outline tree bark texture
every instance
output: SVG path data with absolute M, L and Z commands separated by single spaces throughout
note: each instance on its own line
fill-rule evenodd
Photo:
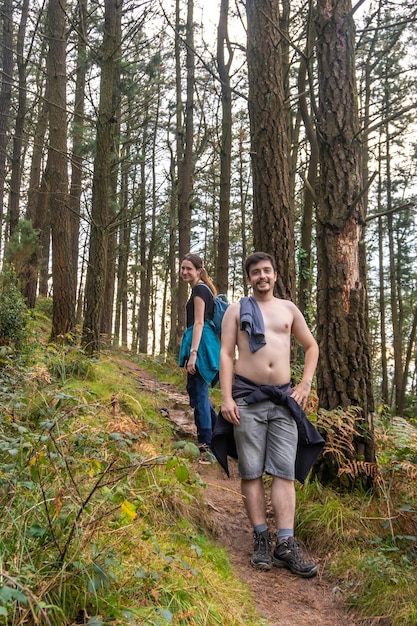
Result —
M 249 109 L 251 133 L 251 148 L 253 179 L 253 226 L 254 248 L 270 253 L 276 260 L 278 269 L 277 284 L 277 295 L 295 300 L 294 219 L 290 198 L 289 159 L 290 161 L 287 121 L 287 112 L 284 102 L 284 88 L 283 65 L 285 58 L 279 26 L 279 0 L 246 0 L 248 29 L 247 50 L 249 89 Z
M 11 236 L 17 230 L 19 221 L 19 215 L 21 191 L 22 165 L 22 156 L 24 141 L 24 129 L 27 104 L 27 65 L 24 55 L 24 40 L 26 33 L 26 28 L 29 4 L 28 0 L 25 0 L 22 5 L 22 12 L 18 32 L 16 48 L 17 54 L 17 66 L 19 83 L 18 92 L 18 103 L 15 120 L 15 129 L 13 135 L 12 167 L 10 178 L 9 217 L 9 230 Z
M 221 99 L 222 111 L 220 157 L 219 220 L 216 271 L 216 279 L 217 287 L 220 293 L 227 293 L 228 287 L 229 253 L 230 211 L 231 169 L 232 135 L 232 96 L 229 73 L 233 56 L 233 52 L 229 44 L 228 29 L 229 0 L 221 0 L 217 37 L 217 62 L 221 86 Z M 226 45 L 228 52 L 227 62 L 225 58 L 225 49 Z
M 193 151 L 194 139 L 194 106 L 195 72 L 194 31 L 193 13 L 194 5 L 194 0 L 187 0 L 186 50 L 186 96 L 184 122 L 184 127 L 180 126 L 181 122 L 180 108 L 182 108 L 182 101 L 177 99 L 177 105 L 179 116 L 177 120 L 177 133 L 183 134 L 183 140 L 176 143 L 181 152 L 177 152 L 178 170 L 178 243 L 180 261 L 190 249 L 190 240 L 192 205 L 194 166 L 194 155 Z M 178 347 L 185 324 L 185 306 L 187 298 L 188 285 L 179 277 L 178 292 L 178 322 L 176 335 Z M 177 64 L 177 94 L 180 94 L 180 68 Z M 179 29 L 179 22 L 176 27 Z
M 315 34 L 312 21 L 311 11 L 309 11 L 307 28 L 308 32 L 304 56 L 300 61 L 297 80 L 299 113 L 303 122 L 310 153 L 308 162 L 307 177 L 303 192 L 303 206 L 301 222 L 301 230 L 298 269 L 298 306 L 309 323 L 311 318 L 312 300 L 312 243 L 313 223 L 316 199 L 315 193 L 317 180 L 319 157 L 319 148 L 312 114 L 308 105 L 307 94 L 311 87 L 307 79 L 312 73 L 311 63 Z
M 0 234 L 2 228 L 4 216 L 4 189 L 6 177 L 7 150 L 7 146 L 9 139 L 8 127 L 10 111 L 13 79 L 13 21 L 12 17 L 13 5 L 12 0 L 4 0 L 2 4 L 1 16 L 2 26 L 2 65 L 0 95 Z
M 320 195 L 317 215 L 318 293 L 317 333 L 320 350 L 320 357 L 317 380 L 320 405 L 327 409 L 355 405 L 361 407 L 366 417 L 373 408 L 367 315 L 367 302 L 365 268 L 365 252 L 363 239 L 364 213 L 361 191 L 361 151 L 356 96 L 354 57 L 355 29 L 350 13 L 352 8 L 350 0 L 318 0 L 316 21 L 319 92 L 318 136 L 320 155 Z
M 113 146 L 113 136 L 116 124 L 113 93 L 119 39 L 117 29 L 119 24 L 118 13 L 121 9 L 121 1 L 105 0 L 105 22 L 103 38 L 101 64 L 100 97 L 96 137 L 96 151 L 94 167 L 92 196 L 89 262 L 86 281 L 85 300 L 86 304 L 83 328 L 83 344 L 89 353 L 98 353 L 100 349 L 100 338 L 101 320 L 106 283 L 106 278 L 108 251 L 109 223 L 109 206 L 111 195 L 111 150 Z
M 42 256 L 41 243 L 43 230 L 47 227 L 48 239 L 50 235 L 50 223 L 47 219 L 49 189 L 45 172 L 42 173 L 42 160 L 44 152 L 45 138 L 48 126 L 48 107 L 42 82 L 39 88 L 41 98 L 37 107 L 30 168 L 28 193 L 27 198 L 26 219 L 30 220 L 34 229 L 39 232 L 39 246 L 29 259 L 20 276 L 21 290 L 28 308 L 35 308 L 38 290 L 39 272 Z
M 83 152 L 85 139 L 84 134 L 85 92 L 87 65 L 86 57 L 87 53 L 87 0 L 79 0 L 77 9 L 78 23 L 76 80 L 74 100 L 73 143 L 71 170 L 70 200 L 71 246 L 72 261 L 74 270 L 72 278 L 75 292 L 77 291 L 78 279 L 79 240 L 80 222 L 80 209 L 83 179 Z
M 49 107 L 49 132 L 48 177 L 50 184 L 49 204 L 52 238 L 52 270 L 53 290 L 52 337 L 64 339 L 75 330 L 75 292 L 72 280 L 72 268 L 68 182 L 66 99 L 66 3 L 62 0 L 50 0 L 48 8 L 48 25 L 49 47 L 47 63 L 47 73 L 48 81 L 47 96 Z

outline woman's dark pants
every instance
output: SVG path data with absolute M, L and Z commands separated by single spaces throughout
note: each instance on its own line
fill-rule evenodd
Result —
M 197 430 L 197 434 L 198 444 L 210 446 L 213 428 L 217 417 L 209 399 L 209 386 L 197 371 L 195 375 L 187 374 L 187 390 L 190 400 L 190 405 L 194 410 L 194 417 Z

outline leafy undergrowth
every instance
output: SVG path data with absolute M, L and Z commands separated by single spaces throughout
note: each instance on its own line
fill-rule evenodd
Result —
M 138 393 L 131 378 L 117 366 L 117 355 L 103 354 L 100 360 L 89 359 L 76 347 L 45 345 L 42 352 L 23 363 L 5 363 L 0 371 L 2 408 L 0 434 L 0 625 L 43 624 L 58 626 L 81 624 L 183 625 L 216 624 L 227 626 L 260 624 L 249 593 L 234 575 L 224 552 L 210 541 L 202 498 L 202 483 L 182 449 L 175 449 L 175 433 L 163 414 L 163 398 L 148 392 Z
M 99 360 L 90 359 L 75 347 L 49 345 L 42 336 L 29 342 L 34 351 L 23 360 L 4 361 L 0 373 L 1 421 L 0 438 L 0 626 L 36 625 L 180 625 L 261 626 L 248 590 L 237 580 L 224 552 L 212 543 L 202 497 L 204 485 L 192 469 L 193 446 L 177 448 L 174 430 L 165 416 L 165 397 L 159 392 L 140 391 L 121 365 L 128 355 L 117 352 L 104 352 Z M 357 607 L 371 623 L 398 626 L 417 624 L 416 537 L 417 512 L 415 428 L 407 421 L 377 420 L 378 466 L 373 468 L 374 492 L 362 493 L 355 484 L 341 493 L 312 480 L 298 490 L 297 533 L 325 563 L 325 571 L 350 605 Z M 159 380 L 184 387 L 183 373 L 171 360 L 135 358 L 136 362 Z M 342 419 L 339 412 L 332 422 Z
M 377 463 L 373 469 L 374 485 L 373 491 L 364 493 L 356 487 L 342 493 L 323 487 L 314 480 L 298 493 L 297 523 L 300 531 L 312 550 L 321 555 L 326 562 L 326 571 L 343 593 L 348 605 L 358 608 L 365 619 L 370 619 L 372 624 L 382 624 L 392 626 L 409 626 L 417 624 L 417 580 L 416 576 L 417 556 L 417 459 L 416 430 L 413 425 L 399 418 L 388 420 L 377 418 L 375 424 L 376 439 L 378 444 Z
M 319 417 L 315 412 L 318 402 L 312 397 L 310 418 L 314 421 L 321 419 L 321 426 L 329 419 L 339 442 L 327 431 L 328 442 L 326 453 L 337 448 L 337 458 L 340 475 L 345 477 L 343 489 L 324 487 L 314 478 L 301 487 L 297 485 L 297 535 L 302 538 L 325 565 L 325 572 L 345 599 L 347 604 L 358 609 L 367 624 L 390 626 L 411 626 L 417 624 L 417 579 L 416 575 L 417 557 L 417 431 L 413 422 L 398 418 L 386 418 L 375 416 L 375 435 L 377 447 L 377 463 L 373 465 L 352 461 L 349 454 L 356 431 L 357 410 L 339 411 Z M 373 490 L 366 492 L 361 489 L 363 472 L 373 477 Z M 141 364 L 152 372 L 152 360 Z M 164 374 L 161 370 L 158 375 L 164 381 Z

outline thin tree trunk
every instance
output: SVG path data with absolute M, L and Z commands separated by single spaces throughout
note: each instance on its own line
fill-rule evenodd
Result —
M 138 323 L 138 351 L 143 354 L 147 354 L 148 335 L 149 297 L 147 289 L 147 219 L 146 210 L 147 206 L 146 202 L 147 198 L 146 173 L 145 160 L 142 160 L 140 165 L 141 175 L 140 210 L 140 239 L 139 246 L 140 264 L 139 279 L 140 283 L 139 296 Z M 146 109 L 144 117 L 142 141 L 142 152 L 146 155 L 148 140 L 148 126 L 149 120 L 148 109 Z
M 217 36 L 217 62 L 221 86 L 221 96 L 222 112 L 220 158 L 220 182 L 218 239 L 216 269 L 216 281 L 219 292 L 224 293 L 228 291 L 230 211 L 231 167 L 232 135 L 232 95 L 229 74 L 233 56 L 228 35 L 228 22 L 229 0 L 221 0 L 220 15 Z M 225 46 L 228 50 L 228 58 L 225 62 Z
M 387 218 L 388 245 L 389 253 L 389 271 L 390 293 L 391 313 L 394 361 L 394 381 L 393 379 L 395 409 L 399 411 L 399 401 L 401 393 L 402 373 L 403 368 L 402 361 L 402 335 L 401 318 L 399 308 L 398 290 L 400 289 L 399 282 L 399 273 L 396 266 L 396 259 L 394 237 L 394 232 L 393 213 L 388 213 Z M 392 207 L 391 180 L 391 155 L 389 129 L 387 124 L 385 131 L 385 149 L 386 171 L 386 204 L 388 212 Z
M 389 401 L 388 368 L 387 355 L 386 311 L 385 288 L 385 265 L 384 261 L 385 245 L 385 237 L 381 216 L 378 220 L 378 245 L 379 267 L 379 310 L 380 314 L 381 364 L 381 402 L 387 404 Z M 379 165 L 378 201 L 378 205 L 382 210 L 382 174 L 381 170 L 382 164 L 381 144 L 379 142 L 379 157 L 378 161 Z
M 24 127 L 26 111 L 26 103 L 27 83 L 26 76 L 27 66 L 24 56 L 24 40 L 28 13 L 29 1 L 25 0 L 22 6 L 21 17 L 18 34 L 17 43 L 17 64 L 19 81 L 18 98 L 18 104 L 13 137 L 13 143 L 12 166 L 10 184 L 9 215 L 9 231 L 11 236 L 17 230 L 19 219 L 19 209 L 22 168 L 22 157 L 24 134 Z
M 411 331 L 407 343 L 407 347 L 402 376 L 401 386 L 399 399 L 397 404 L 398 406 L 398 413 L 400 416 L 404 415 L 405 402 L 405 398 L 409 375 L 409 370 L 414 348 L 416 339 L 417 329 L 417 307 L 415 307 L 414 310 Z
M 169 219 L 168 223 L 169 231 L 169 244 L 168 259 L 170 290 L 170 325 L 168 347 L 168 352 L 172 354 L 178 350 L 177 339 L 178 296 L 177 257 L 177 247 L 178 205 L 178 201 L 176 181 L 176 165 L 174 155 L 171 147 L 168 141 L 168 146 L 170 150 L 170 162 L 169 175 L 170 183 L 169 206 Z
M 42 160 L 45 148 L 45 137 L 48 125 L 48 107 L 41 83 L 39 87 L 40 95 L 34 133 L 27 200 L 26 219 L 30 220 L 34 230 L 38 232 L 39 242 L 38 247 L 28 260 L 19 278 L 21 283 L 21 289 L 28 308 L 34 308 L 37 296 L 39 272 L 42 256 L 42 234 L 46 227 L 48 240 L 50 235 L 50 223 L 47 219 L 49 190 L 45 174 L 42 174 Z
M 180 260 L 190 249 L 190 239 L 194 166 L 193 153 L 194 121 L 195 60 L 194 45 L 194 27 L 193 18 L 194 0 L 187 0 L 186 49 L 186 73 L 187 71 L 185 114 L 184 119 L 184 148 L 182 154 L 177 152 L 179 190 L 178 209 L 178 250 Z M 185 327 L 185 306 L 187 298 L 187 284 L 179 278 L 178 291 L 178 321 L 176 333 L 178 345 L 180 338 Z M 181 102 L 177 102 L 177 107 L 181 106 Z M 183 131 L 178 125 L 178 132 Z
M 111 340 L 114 309 L 114 295 L 115 289 L 117 228 L 118 214 L 119 208 L 117 204 L 118 195 L 117 191 L 119 174 L 120 128 L 121 110 L 120 81 L 121 65 L 120 61 L 121 31 L 121 11 L 117 11 L 116 38 L 114 45 L 114 53 L 116 57 L 114 61 L 113 98 L 113 114 L 114 118 L 112 140 L 110 163 L 110 191 L 109 214 L 107 262 L 104 299 L 100 323 L 102 339 L 110 346 Z
M 77 4 L 78 16 L 77 59 L 77 71 L 74 98 L 74 106 L 73 139 L 71 163 L 70 208 L 71 240 L 71 248 L 72 264 L 74 269 L 72 277 L 74 291 L 76 292 L 78 283 L 79 239 L 82 185 L 83 177 L 84 122 L 85 90 L 87 63 L 86 57 L 87 49 L 87 33 L 86 29 L 87 15 L 87 0 L 79 0 Z
M 385 290 L 384 269 L 385 271 L 384 260 L 384 235 L 382 225 L 382 219 L 378 218 L 378 244 L 379 266 L 379 301 L 380 323 L 380 341 L 381 363 L 381 401 L 383 404 L 387 404 L 389 400 L 388 377 L 387 349 L 386 326 L 386 313 Z
M 4 205 L 5 182 L 7 174 L 7 147 L 9 136 L 8 127 L 11 103 L 13 76 L 13 21 L 12 17 L 13 5 L 12 0 L 3 0 L 1 13 L 2 23 L 2 67 L 1 78 L 0 101 L 0 241 L 3 240 L 1 236 L 5 212 Z
M 306 95 L 307 89 L 307 77 L 313 45 L 313 27 L 310 13 L 309 13 L 307 29 L 307 40 L 304 58 L 301 59 L 298 74 L 299 109 L 303 122 L 310 149 L 307 177 L 303 192 L 303 211 L 302 215 L 299 259 L 298 306 L 307 320 L 310 321 L 312 279 L 311 275 L 312 259 L 312 240 L 313 220 L 315 203 L 317 199 L 315 195 L 319 157 L 319 148 L 311 114 L 308 108 Z
M 123 150 L 121 159 L 122 165 L 120 195 L 120 222 L 118 238 L 117 263 L 117 285 L 113 345 L 117 347 L 121 343 L 122 347 L 127 347 L 127 338 L 123 328 L 126 324 L 127 307 L 128 257 L 130 248 L 129 244 L 131 231 L 131 220 L 128 214 L 128 175 L 131 149 L 130 130 L 130 124 L 128 120 L 126 131 L 126 140 Z M 132 118 L 130 113 L 127 120 Z

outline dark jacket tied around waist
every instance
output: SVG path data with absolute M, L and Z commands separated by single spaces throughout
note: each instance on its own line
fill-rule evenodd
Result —
M 306 416 L 305 412 L 291 395 L 291 384 L 281 386 L 267 385 L 259 385 L 243 377 L 235 375 L 233 394 L 233 398 L 243 398 L 247 404 L 257 403 L 269 400 L 276 404 L 286 406 L 296 422 L 298 431 L 298 441 L 295 465 L 295 478 L 303 484 L 316 459 L 324 447 L 325 442 L 323 438 Z M 228 463 L 227 456 L 237 459 L 237 454 L 233 431 L 233 424 L 225 420 L 220 412 L 216 422 L 212 438 L 212 450 L 218 461 L 229 477 Z

